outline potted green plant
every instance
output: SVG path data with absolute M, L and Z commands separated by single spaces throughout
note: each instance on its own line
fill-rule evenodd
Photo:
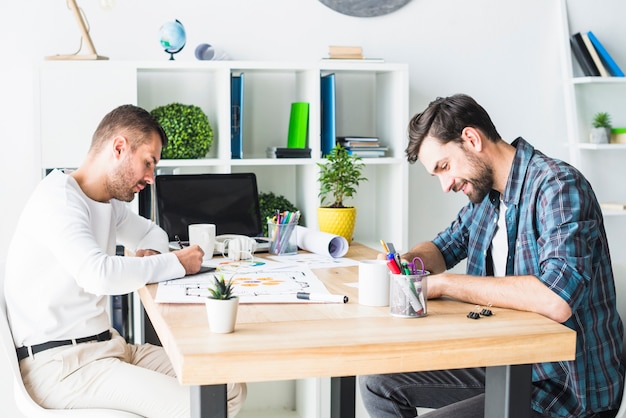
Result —
M 235 327 L 239 302 L 239 298 L 234 294 L 232 279 L 226 281 L 223 274 L 218 275 L 214 275 L 214 281 L 213 286 L 209 288 L 209 295 L 205 302 L 210 330 L 215 333 L 230 333 L 234 331 Z
M 611 118 L 608 112 L 599 112 L 594 115 L 592 122 L 592 128 L 590 134 L 590 142 L 596 144 L 608 144 L 610 139 L 611 131 Z
M 318 163 L 319 171 L 318 181 L 320 185 L 319 197 L 321 198 L 321 205 L 318 209 L 318 222 L 320 230 L 345 237 L 348 242 L 352 241 L 356 217 L 356 207 L 345 205 L 345 199 L 354 197 L 360 182 L 368 180 L 361 174 L 365 166 L 360 157 L 353 155 L 345 148 L 337 144 L 326 157 L 326 162 Z
M 171 103 L 166 105 L 157 107 L 150 112 L 159 122 L 163 128 L 168 138 L 168 145 L 162 149 L 161 158 L 166 159 L 187 159 L 204 158 L 208 153 L 213 141 L 213 131 L 207 116 L 200 107 L 194 105 L 190 105 L 178 103 Z

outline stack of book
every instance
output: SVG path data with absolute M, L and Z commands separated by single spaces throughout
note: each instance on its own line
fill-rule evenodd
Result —
M 348 150 L 352 154 L 363 158 L 384 157 L 388 148 L 380 145 L 379 139 L 376 137 L 352 136 L 339 136 L 337 139 L 337 143 Z
M 311 149 L 309 148 L 270 147 L 269 147 L 266 150 L 266 156 L 269 158 L 311 158 Z
M 586 33 L 576 33 L 571 36 L 570 42 L 573 53 L 581 68 L 585 76 L 620 77 L 624 77 L 624 73 L 598 39 L 590 30 Z
M 334 59 L 362 59 L 364 58 L 362 50 L 362 47 L 356 46 L 329 46 L 329 58 Z

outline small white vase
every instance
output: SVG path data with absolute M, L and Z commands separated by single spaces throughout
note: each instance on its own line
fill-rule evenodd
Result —
M 590 132 L 590 142 L 593 144 L 608 144 L 610 140 L 611 128 L 600 127 L 598 128 L 592 128 Z
M 214 333 L 230 333 L 234 331 L 235 327 L 239 302 L 239 297 L 232 297 L 234 298 L 224 300 L 208 298 L 205 301 L 209 325 L 210 331 Z

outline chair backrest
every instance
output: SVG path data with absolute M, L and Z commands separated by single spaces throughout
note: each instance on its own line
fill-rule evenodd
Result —
M 19 411 L 29 418 L 40 417 L 44 418 L 53 417 L 86 417 L 133 418 L 139 418 L 138 415 L 127 412 L 115 410 L 95 409 L 46 409 L 42 407 L 33 400 L 23 384 L 16 352 L 10 327 L 7 316 L 6 303 L 4 295 L 4 272 L 0 264 L 0 337 L 3 355 L 0 356 L 2 363 L 6 364 L 6 369 L 10 371 L 13 380 L 14 396 Z

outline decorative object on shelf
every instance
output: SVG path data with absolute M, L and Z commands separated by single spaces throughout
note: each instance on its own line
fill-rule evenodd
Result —
M 320 0 L 320 2 L 333 10 L 345 15 L 357 17 L 373 17 L 388 14 L 399 9 L 411 1 L 409 0 Z
M 209 151 L 213 141 L 213 131 L 207 116 L 200 107 L 193 105 L 189 105 L 177 103 L 172 103 L 152 109 L 151 113 L 160 123 L 168 137 L 168 145 L 162 149 L 161 155 L 163 159 L 187 159 L 204 158 Z
M 626 144 L 626 127 L 620 127 L 616 128 L 612 128 L 611 130 L 611 134 L 610 143 L 619 144 Z
M 362 174 L 364 164 L 361 158 L 351 154 L 338 143 L 326 157 L 326 162 L 317 164 L 320 170 L 318 180 L 320 184 L 319 196 L 323 206 L 328 196 L 332 197 L 331 205 L 318 207 L 318 224 L 321 231 L 343 236 L 348 242 L 352 241 L 356 218 L 356 207 L 349 207 L 344 205 L 344 199 L 352 197 L 356 194 L 356 189 L 361 181 L 368 181 Z
M 608 144 L 610 139 L 611 133 L 611 120 L 610 115 L 606 112 L 600 112 L 596 113 L 592 121 L 592 128 L 590 134 L 590 142 L 594 144 Z
M 69 54 L 46 56 L 45 60 L 108 60 L 108 57 L 98 55 L 89 33 L 89 27 L 86 16 L 82 10 L 77 5 L 76 0 L 66 0 L 67 6 L 72 12 L 74 15 L 81 34 L 81 40 L 79 48 L 75 53 Z M 101 8 L 107 10 L 111 8 L 113 4 L 111 0 L 100 0 Z M 78 54 L 82 50 L 83 42 L 88 46 L 89 53 L 85 54 Z
M 204 43 L 200 43 L 196 48 L 194 52 L 195 57 L 199 60 L 227 60 L 231 58 L 226 53 L 220 49 L 215 47 L 210 44 Z
M 261 192 L 259 195 L 259 203 L 264 236 L 268 236 L 268 231 L 267 220 L 271 219 L 276 213 L 276 211 L 283 212 L 300 212 L 298 208 L 295 205 L 282 195 L 277 195 L 272 192 Z M 303 225 L 303 216 L 300 215 L 299 223 Z
M 208 289 L 210 293 L 205 302 L 210 330 L 214 333 L 230 333 L 234 331 L 236 322 L 239 303 L 239 297 L 233 294 L 233 287 L 232 280 L 226 281 L 223 274 L 218 275 L 214 275 L 214 285 Z
M 164 23 L 159 30 L 159 37 L 160 43 L 166 53 L 170 54 L 170 60 L 174 60 L 174 55 L 182 50 L 186 43 L 186 33 L 183 24 L 177 19 L 173 21 Z

